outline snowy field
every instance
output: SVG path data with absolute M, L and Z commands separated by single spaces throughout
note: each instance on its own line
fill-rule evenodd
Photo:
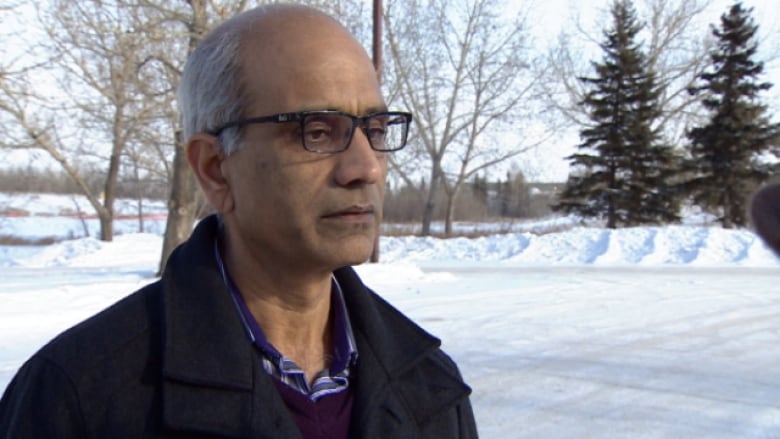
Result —
M 471 239 L 382 238 L 382 263 L 357 267 L 365 282 L 444 341 L 444 347 L 459 363 L 474 392 L 472 397 L 482 438 L 779 438 L 780 430 L 780 263 L 751 232 L 684 225 L 611 231 L 595 228 L 578 228 L 539 236 L 530 232 Z M 161 245 L 160 233 L 132 233 L 135 222 L 129 218 L 112 244 L 86 237 L 41 247 L 0 247 L 0 392 L 22 362 L 55 334 L 153 280 Z M 54 215 L 56 197 L 38 197 L 38 211 L 0 220 L 0 236 L 22 235 L 26 237 L 65 236 L 96 225 Z M 0 208 L 21 202 L 0 196 Z

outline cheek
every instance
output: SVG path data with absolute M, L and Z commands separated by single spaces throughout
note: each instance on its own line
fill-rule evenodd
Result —
M 384 197 L 385 190 L 387 178 L 388 164 L 386 155 L 383 155 L 379 162 L 381 167 L 381 177 L 377 183 L 380 192 L 380 196 Z
M 236 157 L 236 161 L 230 174 L 230 182 L 231 190 L 234 195 L 235 206 L 239 213 L 257 215 L 264 211 L 269 211 L 267 204 L 279 204 L 275 199 L 281 182 L 275 170 L 273 161 L 267 160 L 261 160 L 255 157 L 244 156 L 246 157 Z
M 264 175 L 271 167 L 268 161 L 262 160 L 261 160 L 257 162 L 257 163 L 254 170 L 257 175 Z
M 321 200 L 328 197 L 324 190 L 327 186 L 327 176 L 326 171 L 315 166 L 296 164 L 283 164 L 267 162 L 255 166 L 259 177 L 255 179 L 257 186 L 253 190 L 260 203 L 269 204 L 282 215 L 286 215 L 289 222 L 299 218 L 288 218 L 292 215 L 296 216 L 298 212 L 309 210 L 316 207 Z
M 254 186 L 252 189 L 259 195 L 267 196 L 273 194 L 273 190 L 286 183 L 285 181 L 283 167 L 277 158 L 269 154 L 259 154 L 254 157 L 247 157 L 242 165 L 244 172 L 242 176 L 246 182 L 251 182 Z

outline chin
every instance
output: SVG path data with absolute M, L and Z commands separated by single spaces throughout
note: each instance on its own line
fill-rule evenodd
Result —
M 338 255 L 338 266 L 357 265 L 361 264 L 369 260 L 373 251 L 374 239 L 373 237 L 369 238 L 363 237 L 355 237 L 351 238 L 348 238 L 336 244 L 337 250 L 331 254 L 335 256 Z

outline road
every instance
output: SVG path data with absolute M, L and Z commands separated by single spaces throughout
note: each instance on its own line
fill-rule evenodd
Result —
M 387 298 L 443 340 L 444 347 L 457 360 L 474 391 L 473 400 L 483 438 L 727 438 L 780 437 L 780 273 L 777 269 L 719 268 L 520 267 L 442 264 L 424 267 L 425 274 L 415 282 L 393 281 L 391 276 L 374 273 L 378 291 L 387 291 Z

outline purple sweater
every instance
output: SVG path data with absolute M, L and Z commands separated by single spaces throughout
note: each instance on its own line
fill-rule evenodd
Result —
M 349 431 L 353 401 L 353 392 L 351 387 L 343 391 L 321 397 L 316 402 L 275 378 L 272 379 L 305 439 L 347 439 Z

